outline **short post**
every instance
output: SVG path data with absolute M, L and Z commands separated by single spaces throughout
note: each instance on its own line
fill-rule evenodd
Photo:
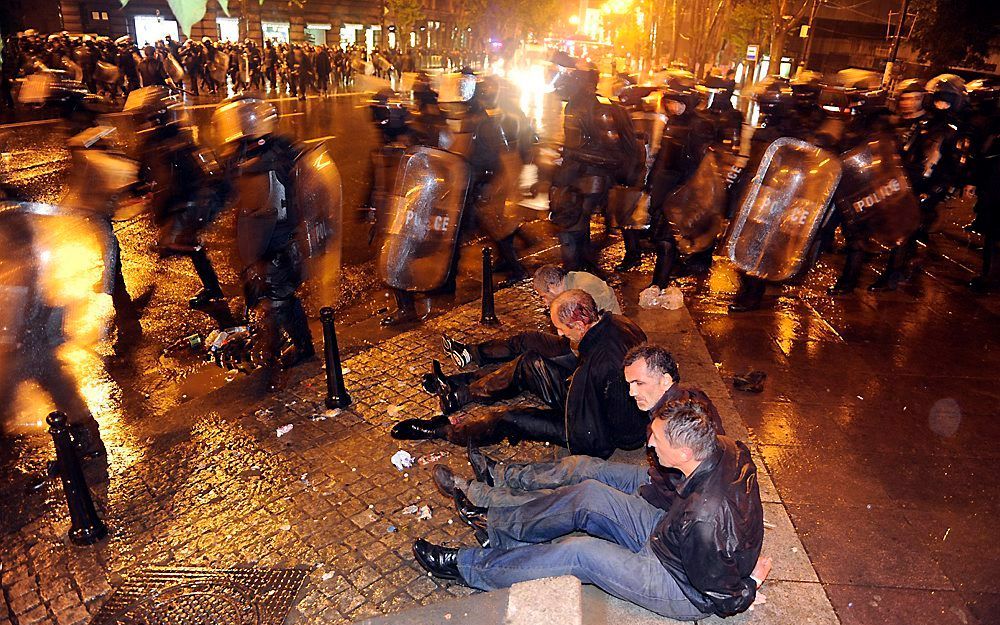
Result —
M 106 526 L 98 516 L 78 457 L 74 449 L 65 413 L 56 411 L 49 414 L 46 420 L 50 427 L 49 431 L 53 439 L 56 452 L 56 461 L 66 497 L 71 520 L 70 541 L 77 545 L 92 545 L 105 537 L 108 531 Z
M 323 329 L 324 341 L 324 353 L 326 369 L 327 393 L 325 404 L 328 409 L 343 408 L 349 405 L 351 401 L 345 386 L 336 336 L 334 322 L 334 310 L 330 307 L 323 307 L 320 312 L 320 317 Z
M 483 247 L 482 252 L 483 267 L 482 272 L 482 310 L 480 323 L 484 325 L 498 325 L 500 322 L 495 313 L 495 307 L 493 285 L 493 279 L 491 259 L 491 250 L 487 247 Z

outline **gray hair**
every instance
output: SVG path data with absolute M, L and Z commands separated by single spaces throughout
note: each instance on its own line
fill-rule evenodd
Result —
M 718 447 L 717 432 L 710 417 L 707 405 L 701 400 L 691 398 L 669 402 L 654 411 L 651 427 L 663 427 L 667 441 L 673 447 L 690 447 L 696 460 L 704 460 L 717 451 Z
M 566 271 L 560 266 L 553 264 L 545 264 L 537 269 L 533 277 L 533 285 L 536 291 L 543 294 L 548 292 L 552 286 L 561 285 L 566 275 Z

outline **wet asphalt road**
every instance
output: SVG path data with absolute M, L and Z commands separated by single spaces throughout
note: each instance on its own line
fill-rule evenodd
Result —
M 998 296 L 972 296 L 963 286 L 977 265 L 977 241 L 959 228 L 968 220 L 968 205 L 952 205 L 945 213 L 947 226 L 924 252 L 926 273 L 895 293 L 829 298 L 823 290 L 833 282 L 844 257 L 828 254 L 801 284 L 771 292 L 766 310 L 739 316 L 727 315 L 724 308 L 736 287 L 731 269 L 719 262 L 708 278 L 683 280 L 689 307 L 724 378 L 758 369 L 769 374 L 761 395 L 732 392 L 842 623 L 985 624 L 1000 622 L 1000 595 L 996 591 L 1000 560 L 995 538 L 1000 487 L 992 469 L 997 457 L 999 388 Z M 131 356 L 111 359 L 106 372 L 98 355 L 79 360 L 88 400 L 106 415 L 127 414 L 129 419 L 160 418 L 175 405 L 226 383 L 226 373 L 204 364 L 179 339 L 211 329 L 211 319 L 186 309 L 186 299 L 195 290 L 194 275 L 185 260 L 157 261 L 149 254 L 152 230 L 140 220 L 118 226 L 125 249 L 126 279 L 134 295 L 157 284 L 143 322 L 146 338 Z M 343 95 L 326 100 L 278 101 L 282 130 L 301 140 L 326 139 L 345 181 L 345 282 L 341 313 L 347 350 L 378 342 L 387 335 L 376 326 L 379 311 L 392 305 L 377 285 L 365 226 L 352 218 L 368 192 L 368 153 L 375 139 L 360 95 Z M 65 165 L 58 135 L 48 126 L 0 129 L 12 161 L 21 169 L 13 178 L 40 199 L 54 199 Z M 44 456 L 37 410 L 20 417 L 21 431 L 33 435 L 7 445 L 0 470 L 34 471 Z M 465 252 L 457 302 L 476 295 L 477 247 Z M 225 224 L 209 240 L 217 267 L 225 269 Z M 542 225 L 528 227 L 532 250 L 541 252 L 551 244 Z M 207 138 L 212 105 L 206 102 L 189 112 Z M 231 271 L 222 271 L 227 291 L 236 301 L 240 291 Z M 320 293 L 307 294 L 311 316 L 326 302 Z

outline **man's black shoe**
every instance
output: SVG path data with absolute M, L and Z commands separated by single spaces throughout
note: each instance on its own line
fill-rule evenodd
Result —
M 432 360 L 432 372 L 422 376 L 421 385 L 424 391 L 432 395 L 440 395 L 453 389 L 447 376 L 444 374 L 439 361 L 435 360 Z
M 380 323 L 383 327 L 391 327 L 419 321 L 419 316 L 413 311 L 398 309 L 381 320 Z
M 490 546 L 490 542 L 488 532 L 487 518 L 488 510 L 485 508 L 478 507 L 471 503 L 463 492 L 459 490 L 455 490 L 454 499 L 459 516 L 474 532 L 475 537 L 477 541 L 482 547 L 487 548 Z
M 759 301 L 753 302 L 745 302 L 735 301 L 729 305 L 727 310 L 731 313 L 738 313 L 747 312 L 759 309 L 761 305 Z
M 471 363 L 472 359 L 472 352 L 468 346 L 456 340 L 450 338 L 446 335 L 442 335 L 442 343 L 444 352 L 450 356 L 459 368 L 463 368 Z
M 393 438 L 400 440 L 415 440 L 444 439 L 446 436 L 446 429 L 450 422 L 446 415 L 439 415 L 428 419 L 407 419 L 398 423 L 391 429 L 390 434 Z
M 200 289 L 198 293 L 189 300 L 189 307 L 196 310 L 201 310 L 213 304 L 224 301 L 224 294 L 220 291 L 215 292 L 204 289 Z
M 473 445 L 470 440 L 467 453 L 469 461 L 477 480 L 486 484 L 491 487 L 495 487 L 495 469 L 498 463 L 484 454 L 481 449 Z
M 438 377 L 431 373 L 427 373 L 422 375 L 421 387 L 425 392 L 431 395 L 438 395 L 441 390 Z
M 436 464 L 433 468 L 432 473 L 433 481 L 441 493 L 450 498 L 455 498 L 457 492 L 453 473 L 450 468 L 442 464 Z
M 856 287 L 855 283 L 845 282 L 841 282 L 839 279 L 835 284 L 827 289 L 827 293 L 832 296 L 836 296 L 847 295 L 853 292 Z
M 440 579 L 453 580 L 465 583 L 458 569 L 457 559 L 458 549 L 439 546 L 419 538 L 413 545 L 413 551 L 415 558 L 420 565 L 433 576 Z
M 886 271 L 875 281 L 870 285 L 869 285 L 867 290 L 870 292 L 876 292 L 895 291 L 898 287 L 901 277 L 900 272 Z

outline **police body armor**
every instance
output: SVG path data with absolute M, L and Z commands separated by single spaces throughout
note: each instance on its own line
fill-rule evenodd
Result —
M 783 137 L 774 141 L 765 151 L 758 167 L 749 180 L 739 206 L 731 222 L 725 245 L 726 254 L 739 270 L 751 276 L 770 281 L 782 281 L 795 276 L 811 262 L 817 234 L 828 218 L 831 206 L 830 202 L 841 176 L 841 165 L 835 155 L 798 139 Z
M 724 169 L 715 150 L 709 150 L 703 158 L 694 174 L 664 199 L 662 206 L 663 215 L 669 223 L 676 241 L 678 251 L 682 254 L 694 254 L 705 251 L 711 247 L 722 230 L 726 204 L 726 181 Z
M 619 185 L 611 189 L 608 200 L 609 212 L 616 226 L 629 229 L 646 229 L 650 226 L 649 195 L 643 188 L 655 160 L 666 121 L 666 117 L 660 113 L 645 111 L 636 111 L 629 114 L 635 131 L 641 154 L 635 161 L 640 170 L 635 177 L 636 183 L 630 186 Z
M 460 224 L 470 181 L 469 166 L 463 156 L 438 148 L 419 146 L 410 148 L 402 159 L 389 206 L 389 228 L 381 249 L 378 266 L 381 279 L 390 287 L 406 291 L 431 291 L 443 285 L 447 278 L 458 243 Z
M 910 175 L 913 189 L 922 198 L 928 196 L 938 196 L 930 201 L 934 204 L 943 197 L 960 176 L 968 161 L 970 142 L 960 131 L 956 122 L 945 116 L 932 114 L 924 117 L 917 123 L 908 140 L 901 148 L 904 166 Z
M 520 194 L 520 176 L 523 165 L 518 136 L 519 128 L 516 124 L 505 129 L 503 115 L 498 112 L 483 112 L 473 115 L 476 120 L 472 129 L 472 143 L 469 157 L 474 195 L 471 201 L 475 202 L 475 215 L 477 223 L 492 240 L 499 241 L 513 235 L 522 224 L 522 213 L 519 208 Z M 516 134 L 508 135 L 507 130 Z
M 594 98 L 592 102 L 584 102 L 578 108 L 567 105 L 562 166 L 555 174 L 550 194 L 551 220 L 563 229 L 574 229 L 589 221 L 589 216 L 583 208 L 583 196 L 603 196 L 615 182 L 627 186 L 634 186 L 645 154 L 628 117 L 623 108 L 610 102 Z
M 848 238 L 863 245 L 870 252 L 895 248 L 916 231 L 920 224 L 920 212 L 917 200 L 912 190 L 891 136 L 877 136 L 841 156 L 843 174 L 834 197 L 834 202 L 842 222 L 842 226 Z

